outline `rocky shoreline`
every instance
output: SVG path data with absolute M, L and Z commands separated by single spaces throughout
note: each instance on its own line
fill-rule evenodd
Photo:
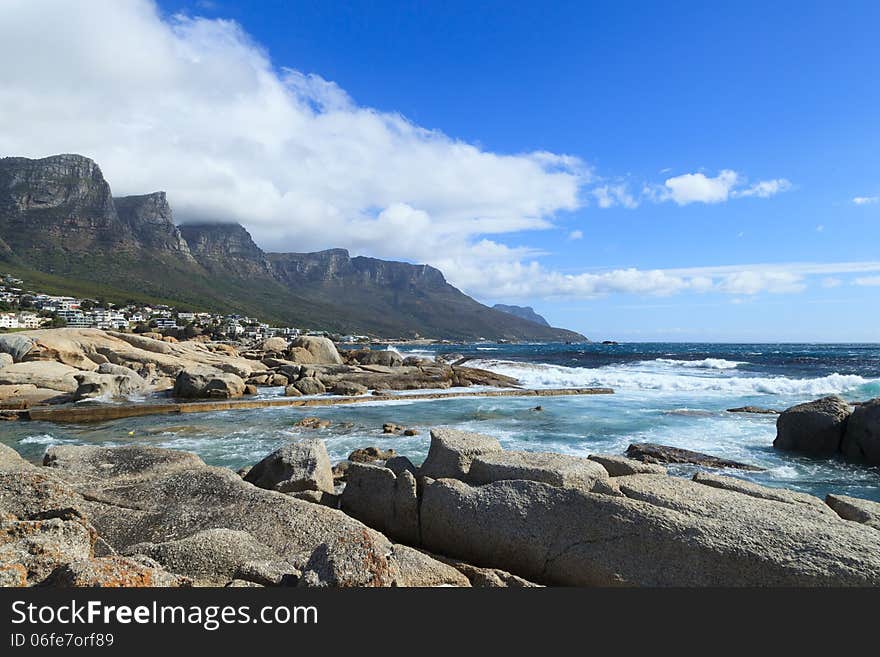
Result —
M 0 582 L 7 586 L 270 586 L 329 587 L 394 586 L 880 586 L 880 504 L 832 494 L 825 501 L 806 494 L 764 486 L 706 471 L 687 479 L 668 475 L 662 465 L 602 453 L 583 458 L 559 454 L 507 451 L 492 437 L 445 428 L 432 429 L 429 457 L 417 468 L 407 457 L 363 450 L 369 462 L 351 460 L 332 468 L 323 441 L 306 438 L 284 446 L 241 473 L 206 465 L 195 454 L 148 447 L 52 446 L 39 466 L 26 461 L 10 448 L 0 445 Z
M 361 349 L 340 352 L 329 338 L 305 335 L 291 341 L 273 337 L 253 346 L 211 342 L 198 339 L 182 342 L 155 334 L 136 334 L 94 329 L 47 329 L 0 335 L 0 410 L 18 411 L 37 406 L 51 406 L 91 400 L 96 401 L 126 400 L 136 397 L 158 400 L 230 400 L 252 397 L 263 387 L 281 388 L 286 398 L 328 394 L 347 397 L 392 391 L 483 387 L 519 389 L 518 380 L 491 372 L 439 360 L 401 356 L 394 351 Z

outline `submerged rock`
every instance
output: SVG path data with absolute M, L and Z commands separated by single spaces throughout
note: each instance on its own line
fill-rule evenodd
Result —
M 761 471 L 763 468 L 684 449 L 648 443 L 634 443 L 627 448 L 626 455 L 631 458 L 647 463 L 658 464 L 692 464 L 712 468 L 729 468 L 753 471 Z

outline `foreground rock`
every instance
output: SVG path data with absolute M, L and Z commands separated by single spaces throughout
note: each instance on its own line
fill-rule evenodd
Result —
M 648 443 L 633 443 L 627 449 L 626 453 L 629 458 L 653 464 L 691 464 L 705 467 L 722 469 L 729 468 L 760 472 L 763 468 L 684 449 Z
M 146 550 L 157 556 L 172 566 L 182 570 L 198 567 L 182 555 L 201 549 L 201 564 L 219 564 L 190 574 L 219 581 L 228 574 L 232 563 L 257 555 L 264 564 L 283 564 L 280 569 L 303 574 L 298 585 L 401 585 L 421 579 L 425 573 L 414 572 L 412 560 L 397 560 L 394 545 L 386 537 L 338 511 L 253 486 L 228 469 L 207 466 L 192 454 L 160 449 L 136 447 L 111 448 L 62 446 L 48 449 L 45 468 L 36 468 L 1 452 L 0 511 L 21 512 L 47 507 L 77 507 L 107 546 L 131 559 L 153 559 L 129 553 Z M 241 564 L 234 577 L 241 580 L 252 567 Z M 435 565 L 422 559 L 420 567 L 430 569 Z M 234 534 L 210 530 L 231 530 Z
M 815 456 L 831 456 L 839 452 L 852 410 L 844 399 L 836 396 L 831 396 L 797 405 L 782 412 L 777 419 L 777 436 L 772 445 L 778 449 L 799 452 Z
M 664 586 L 737 586 L 880 585 L 880 539 L 871 528 L 847 524 L 811 509 L 754 497 L 685 480 L 654 475 L 635 475 L 620 478 L 625 497 L 597 494 L 530 481 L 501 481 L 477 488 L 456 480 L 426 480 L 421 503 L 421 531 L 423 544 L 428 550 L 454 556 L 478 565 L 501 568 L 539 582 L 584 586 L 633 585 Z
M 280 448 L 252 467 L 243 479 L 265 489 L 286 493 L 293 493 L 310 490 L 334 493 L 333 477 L 329 457 L 323 441 L 316 439 L 301 439 Z

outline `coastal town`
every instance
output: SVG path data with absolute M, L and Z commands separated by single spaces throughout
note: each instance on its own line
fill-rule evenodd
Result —
M 192 311 L 159 304 L 151 305 L 131 302 L 123 305 L 110 303 L 105 300 L 56 295 L 27 288 L 24 281 L 7 273 L 0 273 L 0 332 L 12 330 L 29 330 L 43 328 L 92 328 L 140 333 L 152 332 L 179 338 L 190 338 L 196 335 L 207 335 L 216 340 L 263 340 L 274 337 L 293 338 L 302 335 L 327 336 L 344 343 L 369 343 L 370 337 L 363 335 L 339 335 L 320 330 L 311 330 L 299 327 L 273 326 L 257 318 L 242 315 Z

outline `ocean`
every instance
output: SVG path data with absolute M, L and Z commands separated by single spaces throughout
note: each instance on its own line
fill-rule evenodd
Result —
M 410 457 L 417 465 L 426 457 L 431 426 L 446 425 L 496 436 L 509 449 L 558 452 L 584 456 L 594 452 L 622 454 L 631 442 L 650 442 L 690 449 L 763 467 L 764 472 L 725 471 L 728 475 L 823 496 L 831 491 L 880 501 L 880 468 L 833 459 L 816 459 L 773 450 L 776 416 L 728 413 L 725 409 L 747 405 L 781 409 L 828 394 L 838 394 L 851 401 L 880 397 L 880 345 L 828 344 L 500 344 L 478 344 L 396 348 L 403 355 L 460 354 L 474 359 L 467 364 L 518 377 L 529 388 L 599 386 L 615 388 L 615 395 L 530 398 L 460 398 L 445 400 L 400 400 L 314 408 L 272 408 L 189 415 L 134 418 L 94 425 L 55 425 L 33 422 L 6 423 L 0 427 L 0 440 L 36 460 L 50 444 L 142 444 L 192 451 L 209 463 L 234 468 L 251 465 L 282 444 L 305 435 L 324 438 L 333 461 L 343 459 L 355 448 L 373 445 Z M 309 414 L 332 420 L 332 427 L 316 431 L 294 427 L 295 421 Z M 391 422 L 417 429 L 420 435 L 409 437 L 382 434 L 382 423 Z M 695 469 L 682 465 L 671 472 L 689 477 Z M 261 395 L 280 394 L 280 390 L 262 389 Z

